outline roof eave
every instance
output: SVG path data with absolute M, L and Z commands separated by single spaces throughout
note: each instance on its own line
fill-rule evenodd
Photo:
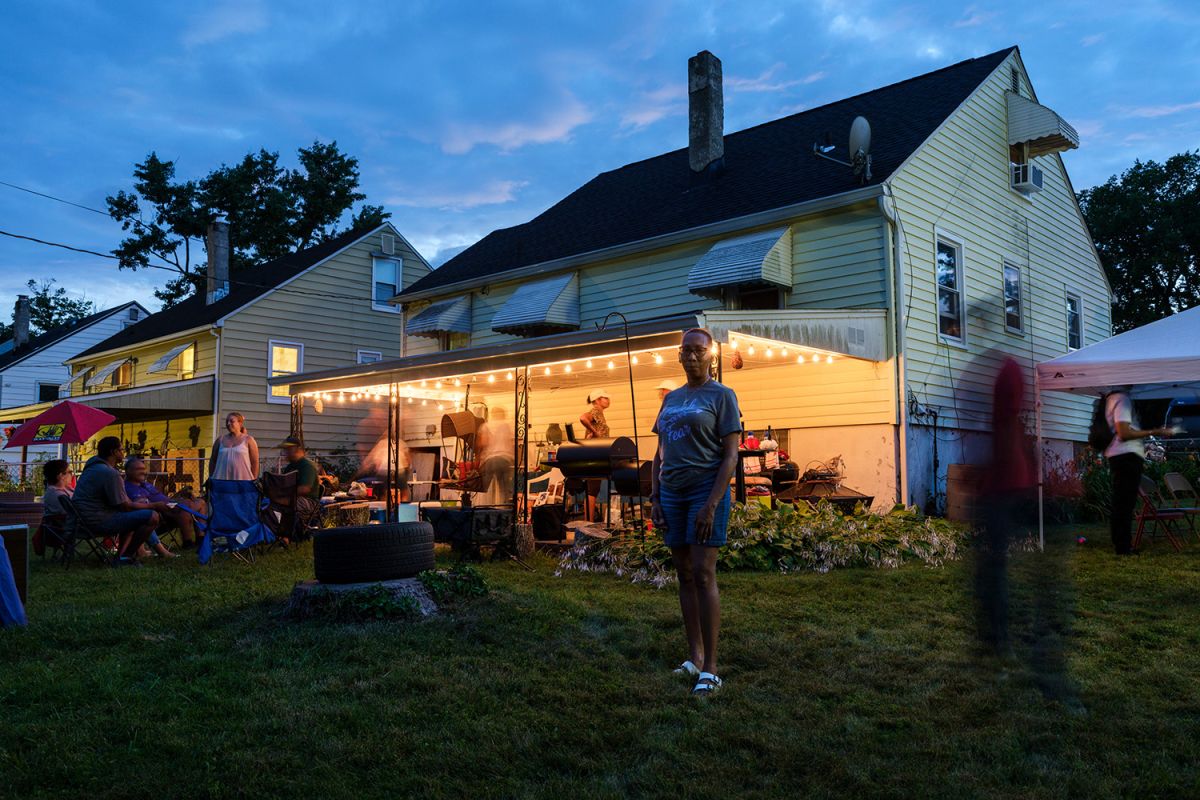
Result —
M 818 213 L 875 199 L 883 193 L 882 182 L 840 193 L 669 233 L 494 273 L 418 291 L 401 293 L 392 298 L 390 302 L 402 304 L 439 297 L 469 290 L 492 283 L 534 276 L 576 268 L 598 260 L 608 260 L 645 252 L 700 238 L 724 235 L 729 233 L 777 223 L 801 216 Z

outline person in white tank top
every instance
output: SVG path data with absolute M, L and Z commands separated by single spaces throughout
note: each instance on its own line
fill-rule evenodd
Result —
M 210 478 L 226 480 L 253 480 L 258 476 L 259 462 L 258 446 L 254 438 L 246 432 L 243 415 L 238 412 L 230 412 L 225 419 L 226 433 L 215 440 L 209 467 Z

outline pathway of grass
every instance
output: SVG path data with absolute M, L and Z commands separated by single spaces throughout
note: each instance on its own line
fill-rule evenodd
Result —
M 226 561 L 206 570 L 180 560 L 120 571 L 36 566 L 28 630 L 0 633 L 0 795 L 8 797 L 672 797 L 1200 797 L 1200 630 L 1196 625 L 1200 545 L 1175 555 L 1164 547 L 1122 562 L 1109 555 L 1095 530 L 1081 548 L 1061 530 L 1048 556 L 1022 552 L 1014 570 L 1017 658 L 1002 668 L 973 647 L 967 564 L 811 575 L 740 574 L 723 577 L 725 691 L 708 703 L 693 702 L 668 669 L 683 657 L 674 595 L 596 575 L 553 576 L 553 563 L 543 559 L 533 574 L 507 563 L 483 566 L 494 594 L 447 616 L 417 623 L 338 624 L 281 622 L 278 613 L 293 582 L 312 573 L 309 549 L 271 555 L 252 567 Z

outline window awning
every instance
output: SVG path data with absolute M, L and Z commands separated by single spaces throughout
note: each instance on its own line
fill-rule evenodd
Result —
M 1008 140 L 1010 145 L 1027 144 L 1029 149 L 1028 156 L 1033 157 L 1061 152 L 1079 147 L 1079 137 L 1075 129 L 1052 110 L 1018 94 L 1007 92 Z
M 69 392 L 72 386 L 89 374 L 89 370 L 86 369 L 72 375 L 71 379 L 59 385 L 60 394 Z
M 72 400 L 82 404 L 101 409 L 116 416 L 121 421 L 160 419 L 211 414 L 213 409 L 213 375 L 184 381 L 172 381 L 154 385 L 82 396 Z
M 879 309 L 807 309 L 803 310 L 742 311 L 706 311 L 703 315 L 704 326 L 720 341 L 725 342 L 739 334 L 874 361 L 888 360 L 886 311 Z
M 580 326 L 579 283 L 578 273 L 569 273 L 520 286 L 494 316 L 491 327 L 496 332 L 525 336 L 538 336 L 558 332 L 578 330 Z
M 166 371 L 173 361 L 181 355 L 186 350 L 194 345 L 191 341 L 173 348 L 157 360 L 148 368 L 147 372 L 152 374 Z
M 777 228 L 717 242 L 692 267 L 688 276 L 688 290 L 694 294 L 719 297 L 724 287 L 740 285 L 774 285 L 790 288 L 792 284 L 792 269 L 789 249 L 790 237 L 788 228 Z
M 113 373 L 130 360 L 129 357 L 123 357 L 107 364 L 86 381 L 85 387 L 90 388 L 98 386 L 108 380 Z
M 472 329 L 470 295 L 434 302 L 411 318 L 406 325 L 407 335 L 435 337 L 442 333 L 470 333 Z

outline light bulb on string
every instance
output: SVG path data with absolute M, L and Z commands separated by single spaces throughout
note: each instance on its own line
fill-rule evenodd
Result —
M 593 361 L 589 358 L 586 362 L 586 368 L 591 369 L 593 366 Z
M 564 367 L 564 372 L 567 373 L 571 373 L 572 371 L 572 365 L 567 363 Z
M 506 373 L 506 380 L 513 380 L 514 376 L 513 372 L 510 371 Z
M 635 355 L 631 357 L 631 364 L 636 366 L 637 364 L 638 366 L 639 361 L 638 357 Z
M 427 405 L 427 400 L 423 398 L 421 401 L 421 405 L 423 406 Z
M 607 363 L 607 367 L 610 371 L 615 369 L 615 363 L 611 360 Z
M 832 355 L 828 355 L 826 358 L 826 363 L 831 364 L 832 364 L 834 360 Z
M 739 342 L 735 339 L 730 339 L 730 345 L 733 350 L 737 350 L 739 347 Z
M 772 358 L 774 354 L 772 348 L 767 348 L 765 354 L 768 359 Z
M 755 355 L 755 349 L 753 345 L 749 345 L 747 349 L 747 353 L 751 356 Z
M 411 404 L 414 402 L 414 398 L 410 396 L 407 399 L 407 403 L 410 404 Z
M 552 372 L 551 367 L 548 366 L 544 368 L 544 375 L 548 376 L 552 374 Z
M 781 351 L 781 357 L 786 358 L 787 358 L 789 354 L 787 348 L 782 348 Z
M 657 365 L 661 365 L 663 363 L 663 359 L 661 355 L 657 352 L 653 354 L 654 361 Z
M 802 365 L 805 361 L 804 356 L 805 355 L 801 354 L 797 356 L 797 363 Z
M 423 379 L 420 382 L 420 387 L 422 388 L 426 388 L 427 386 L 427 381 Z
M 487 382 L 491 384 L 494 384 L 496 379 L 494 374 L 489 374 L 487 378 Z

